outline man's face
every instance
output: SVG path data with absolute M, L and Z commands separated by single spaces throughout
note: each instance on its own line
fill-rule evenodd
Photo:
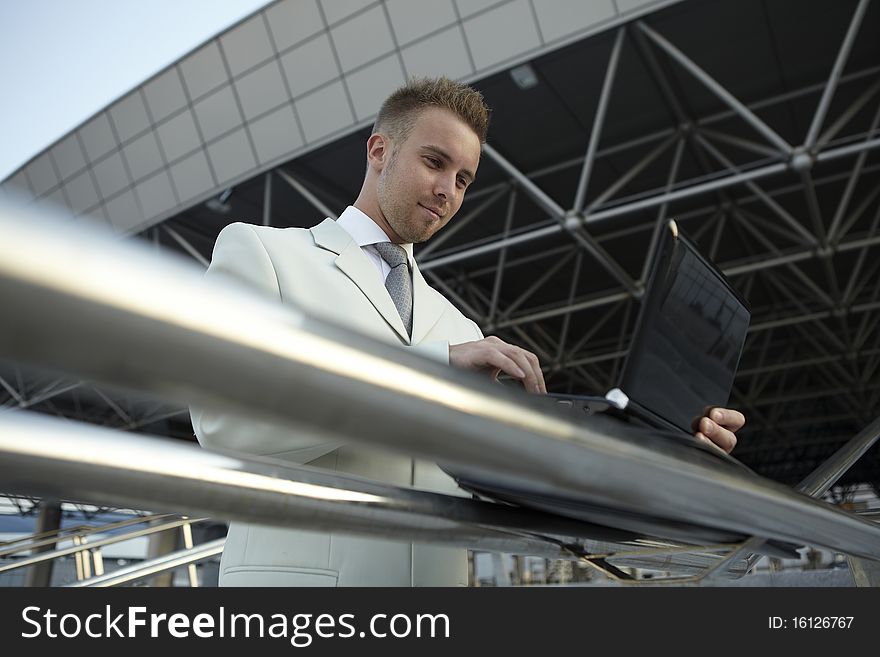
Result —
M 388 227 L 399 237 L 399 243 L 418 243 L 429 239 L 453 217 L 461 206 L 466 189 L 474 179 L 480 156 L 480 140 L 469 126 L 450 111 L 438 108 L 429 108 L 421 111 L 409 136 L 402 142 L 392 141 L 390 159 L 379 174 L 377 190 L 379 210 Z

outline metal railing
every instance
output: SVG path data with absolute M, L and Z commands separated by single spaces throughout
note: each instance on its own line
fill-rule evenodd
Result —
M 191 524 L 203 522 L 207 518 L 174 518 L 169 514 L 153 514 L 97 526 L 86 525 L 49 531 L 8 542 L 0 549 L 0 574 L 70 556 L 74 556 L 76 580 L 88 584 L 98 577 L 105 576 L 102 549 L 108 546 L 170 530 L 181 529 L 184 546 L 189 550 L 193 548 Z M 24 553 L 29 553 L 38 548 L 68 542 L 73 545 L 20 557 L 15 557 Z M 188 575 L 191 586 L 198 586 L 198 579 L 194 564 L 188 564 Z M 103 535 L 122 529 L 127 529 L 142 523 L 151 523 L 150 526 L 108 536 Z
M 190 587 L 195 587 L 199 586 L 195 568 L 196 563 L 219 555 L 223 549 L 225 538 L 221 538 L 206 542 L 198 546 L 193 546 L 149 560 L 118 569 L 110 573 L 100 575 L 68 585 L 68 587 L 103 587 L 118 586 L 138 581 L 165 572 L 186 566 L 189 574 Z
M 43 218 L 31 210 L 0 208 L 0 303 L 12 321 L 0 322 L 0 356 L 191 404 L 220 404 L 337 440 L 372 444 L 442 463 L 463 477 L 569 505 L 584 522 L 521 509 L 405 489 L 275 461 L 211 453 L 191 446 L 153 440 L 9 413 L 0 417 L 0 476 L 18 492 L 170 510 L 286 526 L 357 533 L 561 558 L 583 558 L 600 567 L 620 555 L 694 569 L 692 556 L 705 566 L 719 563 L 718 555 L 746 537 L 823 547 L 873 559 L 880 559 L 880 526 L 737 467 L 711 452 L 627 429 L 597 416 L 580 424 L 558 414 L 541 399 L 498 386 L 392 346 L 204 278 L 198 268 L 97 231 Z M 663 542 L 602 541 L 620 533 L 630 539 L 647 534 Z M 704 555 L 684 555 L 688 544 L 725 543 L 704 550 Z M 267 395 L 264 391 L 294 388 L 297 395 Z M 346 413 L 327 412 L 330 403 Z

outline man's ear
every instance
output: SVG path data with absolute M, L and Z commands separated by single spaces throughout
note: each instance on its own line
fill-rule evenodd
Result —
M 390 141 L 388 137 L 380 133 L 374 133 L 369 138 L 367 142 L 367 158 L 368 166 L 380 173 L 387 163 L 390 156 Z

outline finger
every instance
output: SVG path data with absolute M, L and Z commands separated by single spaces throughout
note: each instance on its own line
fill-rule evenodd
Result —
M 532 371 L 535 384 L 534 392 L 538 394 L 546 394 L 546 386 L 538 357 L 533 353 L 526 350 L 520 349 L 524 355 Z
M 717 407 L 712 409 L 708 415 L 715 423 L 725 428 L 735 432 L 744 426 L 746 421 L 745 417 L 741 412 L 731 409 Z
M 537 392 L 540 394 L 547 394 L 546 384 L 538 356 L 530 352 L 527 352 L 527 356 L 532 364 L 533 370 L 535 372 L 535 376 L 538 383 L 538 388 Z
M 524 371 L 526 376 L 523 380 L 524 387 L 528 392 L 535 393 L 541 393 L 544 386 L 543 375 L 539 367 L 535 368 L 528 355 L 533 356 L 536 362 L 537 357 L 523 349 L 512 345 L 507 345 L 506 355 L 516 362 L 519 367 Z
M 487 366 L 495 368 L 514 378 L 522 381 L 526 379 L 528 375 L 526 371 L 513 359 L 496 349 L 492 349 L 484 354 L 483 363 Z
M 708 418 L 703 418 L 700 423 L 699 427 L 702 434 L 706 436 L 709 440 L 719 447 L 726 453 L 730 453 L 736 445 L 737 439 L 733 432 L 717 424 Z

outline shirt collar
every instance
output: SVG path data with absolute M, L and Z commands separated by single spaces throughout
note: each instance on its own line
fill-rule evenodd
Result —
M 366 246 L 380 242 L 391 242 L 386 234 L 370 217 L 354 206 L 348 206 L 335 222 L 342 227 L 360 247 Z M 413 261 L 413 243 L 401 244 L 407 254 L 407 257 L 411 265 Z

